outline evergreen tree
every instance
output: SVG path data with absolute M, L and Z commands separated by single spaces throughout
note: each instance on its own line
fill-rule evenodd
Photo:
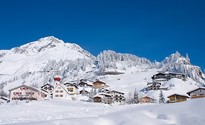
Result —
M 136 90 L 136 88 L 134 94 L 133 104 L 135 104 L 139 103 L 139 99 L 138 94 Z
M 162 104 L 160 103 L 165 103 L 165 100 L 164 95 L 161 89 L 159 96 L 159 103 Z

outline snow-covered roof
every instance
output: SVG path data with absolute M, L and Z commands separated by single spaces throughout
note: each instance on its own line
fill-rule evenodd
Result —
M 172 96 L 176 96 L 174 95 L 178 96 L 182 96 L 188 98 L 189 98 L 189 96 L 184 94 L 179 94 L 175 93 L 175 94 L 170 95 L 166 98 L 170 98 Z
M 189 95 L 193 92 L 198 90 L 201 89 L 205 90 L 205 87 L 200 87 L 196 88 L 186 93 Z

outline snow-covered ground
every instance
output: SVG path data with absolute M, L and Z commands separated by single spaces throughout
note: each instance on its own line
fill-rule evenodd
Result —
M 204 125 L 205 121 L 205 106 L 205 99 L 197 99 L 193 100 L 190 100 L 186 102 L 171 104 L 146 104 L 124 105 L 117 105 L 113 106 L 101 104 L 90 103 L 77 101 L 59 100 L 53 100 L 41 101 L 39 102 L 35 101 L 27 103 L 23 102 L 17 103 L 12 102 L 12 103 L 0 105 L 0 124 L 17 125 L 85 125 L 83 124 L 90 125 L 135 125 L 133 124 L 142 125 Z

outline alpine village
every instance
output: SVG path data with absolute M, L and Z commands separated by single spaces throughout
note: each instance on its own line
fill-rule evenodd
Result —
M 111 89 L 106 83 L 97 79 L 95 81 L 91 81 L 84 79 L 79 80 L 79 82 L 63 82 L 61 76 L 55 76 L 53 79 L 54 83 L 50 84 L 51 83 L 45 83 L 42 87 L 38 88 L 34 86 L 28 86 L 23 84 L 9 90 L 9 95 L 3 94 L 0 95 L 0 103 L 9 103 L 13 101 L 25 101 L 27 102 L 31 101 L 35 101 L 55 99 L 66 99 L 75 101 L 76 100 L 84 101 L 89 102 L 99 103 L 112 105 L 115 104 L 119 105 L 128 104 L 134 104 L 157 103 L 174 103 L 186 101 L 190 99 L 201 98 L 205 98 L 205 88 L 201 87 L 194 89 L 186 94 L 173 93 L 165 98 L 162 91 L 168 91 L 168 88 L 162 86 L 163 81 L 168 81 L 173 78 L 182 79 L 180 80 L 186 81 L 187 78 L 185 74 L 180 73 L 168 72 L 159 72 L 151 77 L 152 81 L 147 83 L 147 87 L 141 89 L 144 91 L 160 91 L 159 98 L 157 99 L 150 96 L 146 95 L 140 97 L 135 89 L 133 97 L 125 97 L 125 93 L 121 91 Z M 167 98 L 168 100 L 164 99 Z

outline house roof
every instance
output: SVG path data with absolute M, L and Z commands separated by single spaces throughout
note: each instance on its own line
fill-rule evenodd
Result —
M 167 97 L 168 98 L 169 98 L 173 96 L 180 96 L 184 97 L 189 98 L 187 95 L 177 94 L 173 94 Z
M 187 92 L 188 96 L 189 95 L 193 92 L 201 89 L 204 90 L 205 90 L 205 87 L 200 87 L 198 88 L 197 88 L 191 91 Z
M 64 82 L 65 87 L 67 85 L 73 86 L 78 89 L 79 88 L 75 85 L 71 83 L 66 82 L 65 84 Z
M 153 100 L 155 100 L 155 99 L 149 96 L 144 96 L 140 98 L 149 98 Z
M 103 84 L 107 84 L 99 80 L 96 81 L 92 83 L 94 84 L 98 83 Z
M 50 87 L 54 88 L 54 86 L 50 84 L 46 83 L 48 84 L 46 84 L 40 87 L 42 88 L 46 86 L 50 86 Z
M 67 90 L 65 85 L 63 84 L 59 84 L 55 86 L 54 89 L 54 90 L 59 86 L 65 90 L 67 94 L 68 93 L 69 94 Z
M 123 94 L 125 93 L 114 90 L 110 91 L 112 92 L 116 92 L 117 93 Z
M 18 86 L 9 90 L 10 91 L 17 89 L 21 87 L 26 87 L 35 91 L 40 91 L 36 88 L 25 85 L 21 85 L 19 86 Z
M 22 85 L 18 86 L 14 88 L 9 90 L 10 91 L 17 89 L 21 87 L 26 87 L 32 90 L 37 92 L 41 92 L 45 94 L 47 94 L 47 93 L 37 88 L 25 85 Z

